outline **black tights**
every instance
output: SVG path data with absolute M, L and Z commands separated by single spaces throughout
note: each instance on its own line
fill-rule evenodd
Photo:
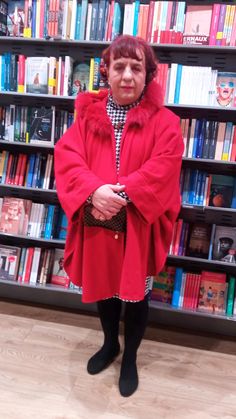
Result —
M 135 303 L 129 302 L 125 302 L 124 325 L 124 340 L 125 344 L 124 353 L 124 357 L 134 361 L 136 360 L 136 354 L 144 334 L 147 323 L 148 315 L 148 297 L 146 296 L 143 300 Z M 117 345 L 119 332 L 119 325 L 122 302 L 116 298 L 110 298 L 112 299 L 102 300 L 97 303 L 98 311 L 104 335 L 104 344 L 108 350 Z

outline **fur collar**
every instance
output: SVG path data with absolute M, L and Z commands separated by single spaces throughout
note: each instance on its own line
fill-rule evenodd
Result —
M 104 137 L 110 136 L 112 133 L 112 128 L 109 117 L 106 112 L 106 103 L 108 94 L 108 90 L 102 90 L 98 93 L 80 93 L 77 97 L 75 103 L 75 109 L 80 118 L 87 120 L 87 128 L 95 134 Z M 160 86 L 153 80 L 148 86 L 141 101 L 138 106 L 128 111 L 127 118 L 127 123 L 129 127 L 140 128 L 146 124 L 151 116 L 159 110 L 163 105 L 163 98 Z

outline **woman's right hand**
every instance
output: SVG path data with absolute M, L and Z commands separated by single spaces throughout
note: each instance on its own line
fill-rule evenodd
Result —
M 93 193 L 92 202 L 93 205 L 107 220 L 110 219 L 120 211 L 122 207 L 127 205 L 127 201 L 123 198 L 116 194 L 125 190 L 125 185 L 119 185 L 107 184 L 100 187 Z

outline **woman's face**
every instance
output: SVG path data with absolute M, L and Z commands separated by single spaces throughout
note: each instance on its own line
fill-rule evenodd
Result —
M 137 55 L 141 60 L 139 61 L 133 58 L 121 57 L 115 60 L 111 55 L 110 65 L 108 71 L 108 81 L 110 85 L 113 97 L 116 103 L 120 105 L 126 105 L 130 104 L 134 102 L 140 97 L 145 85 L 146 74 L 145 61 L 145 57 L 142 51 L 137 50 Z

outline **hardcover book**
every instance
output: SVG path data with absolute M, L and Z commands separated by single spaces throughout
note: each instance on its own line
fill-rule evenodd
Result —
M 17 247 L 14 247 L 2 245 L 0 247 L 0 279 L 3 280 L 17 280 L 17 275 L 20 257 L 21 249 Z

